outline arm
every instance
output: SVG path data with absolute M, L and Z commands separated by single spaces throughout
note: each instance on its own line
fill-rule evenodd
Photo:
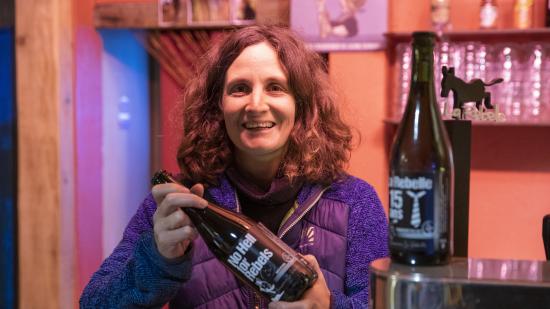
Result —
M 189 279 L 191 271 L 191 253 L 187 252 L 184 256 L 173 260 L 168 260 L 162 257 L 156 249 L 153 233 L 152 217 L 157 205 L 150 194 L 142 204 L 126 228 L 122 239 L 113 252 L 102 264 L 99 270 L 94 274 L 81 295 L 80 308 L 124 308 L 147 307 L 160 307 L 169 301 L 176 294 L 182 283 Z
M 345 293 L 331 291 L 331 308 L 367 308 L 369 297 L 369 266 L 372 261 L 384 257 L 388 255 L 388 234 L 387 219 L 380 201 L 376 193 L 372 187 L 366 183 L 361 181 L 360 185 L 355 185 L 353 189 L 349 193 L 352 198 L 350 202 L 350 214 L 348 220 L 348 249 L 346 255 L 346 272 Z

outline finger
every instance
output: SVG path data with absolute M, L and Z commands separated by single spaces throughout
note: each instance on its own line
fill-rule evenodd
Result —
M 165 184 L 161 184 L 153 186 L 151 190 L 153 196 L 158 206 L 160 204 L 167 194 L 175 192 L 188 193 L 190 192 L 190 190 L 184 186 L 174 183 L 163 183 Z
M 158 241 L 164 245 L 175 245 L 183 241 L 190 241 L 194 240 L 197 236 L 197 231 L 192 227 L 187 225 L 178 229 L 166 231 L 164 231 L 157 236 Z
M 177 229 L 186 225 L 190 225 L 190 221 L 189 217 L 185 214 L 181 208 L 179 208 L 169 215 L 165 217 L 158 217 L 156 221 L 154 222 L 154 226 L 155 232 L 159 233 L 165 230 L 172 230 Z
M 158 216 L 163 217 L 167 216 L 179 208 L 186 207 L 204 208 L 207 206 L 208 202 L 199 196 L 194 194 L 188 193 L 168 193 L 164 198 L 158 208 L 157 207 Z
M 194 194 L 198 195 L 198 196 L 202 197 L 204 193 L 204 186 L 201 184 L 195 184 L 195 185 L 191 187 L 190 191 Z

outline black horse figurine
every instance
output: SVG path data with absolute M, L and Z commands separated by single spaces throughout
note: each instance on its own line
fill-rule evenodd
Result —
M 486 109 L 491 109 L 495 108 L 491 104 L 491 97 L 490 93 L 485 91 L 485 86 L 490 86 L 502 82 L 503 78 L 498 78 L 493 80 L 488 83 L 483 82 L 481 79 L 474 79 L 469 82 L 468 83 L 455 76 L 455 72 L 453 67 L 448 68 L 445 66 L 442 67 L 443 78 L 441 82 L 441 97 L 448 97 L 449 91 L 453 89 L 453 97 L 454 101 L 453 106 L 453 110 L 457 108 L 461 110 L 465 102 L 476 102 L 476 108 L 479 110 L 482 103 Z

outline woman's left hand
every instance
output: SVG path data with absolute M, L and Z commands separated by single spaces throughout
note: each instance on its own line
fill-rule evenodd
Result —
M 285 301 L 272 302 L 268 305 L 270 309 L 323 309 L 330 307 L 330 293 L 323 275 L 316 259 L 313 255 L 307 255 L 303 257 L 311 264 L 318 275 L 318 278 L 312 287 L 308 289 L 300 300 L 292 302 L 283 302 Z

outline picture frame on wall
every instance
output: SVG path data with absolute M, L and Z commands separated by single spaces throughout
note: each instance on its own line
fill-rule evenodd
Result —
M 319 52 L 344 51 L 377 50 L 384 48 L 385 44 L 384 34 L 387 30 L 387 0 L 291 0 L 290 15 L 290 24 L 292 29 L 299 33 L 311 48 Z

